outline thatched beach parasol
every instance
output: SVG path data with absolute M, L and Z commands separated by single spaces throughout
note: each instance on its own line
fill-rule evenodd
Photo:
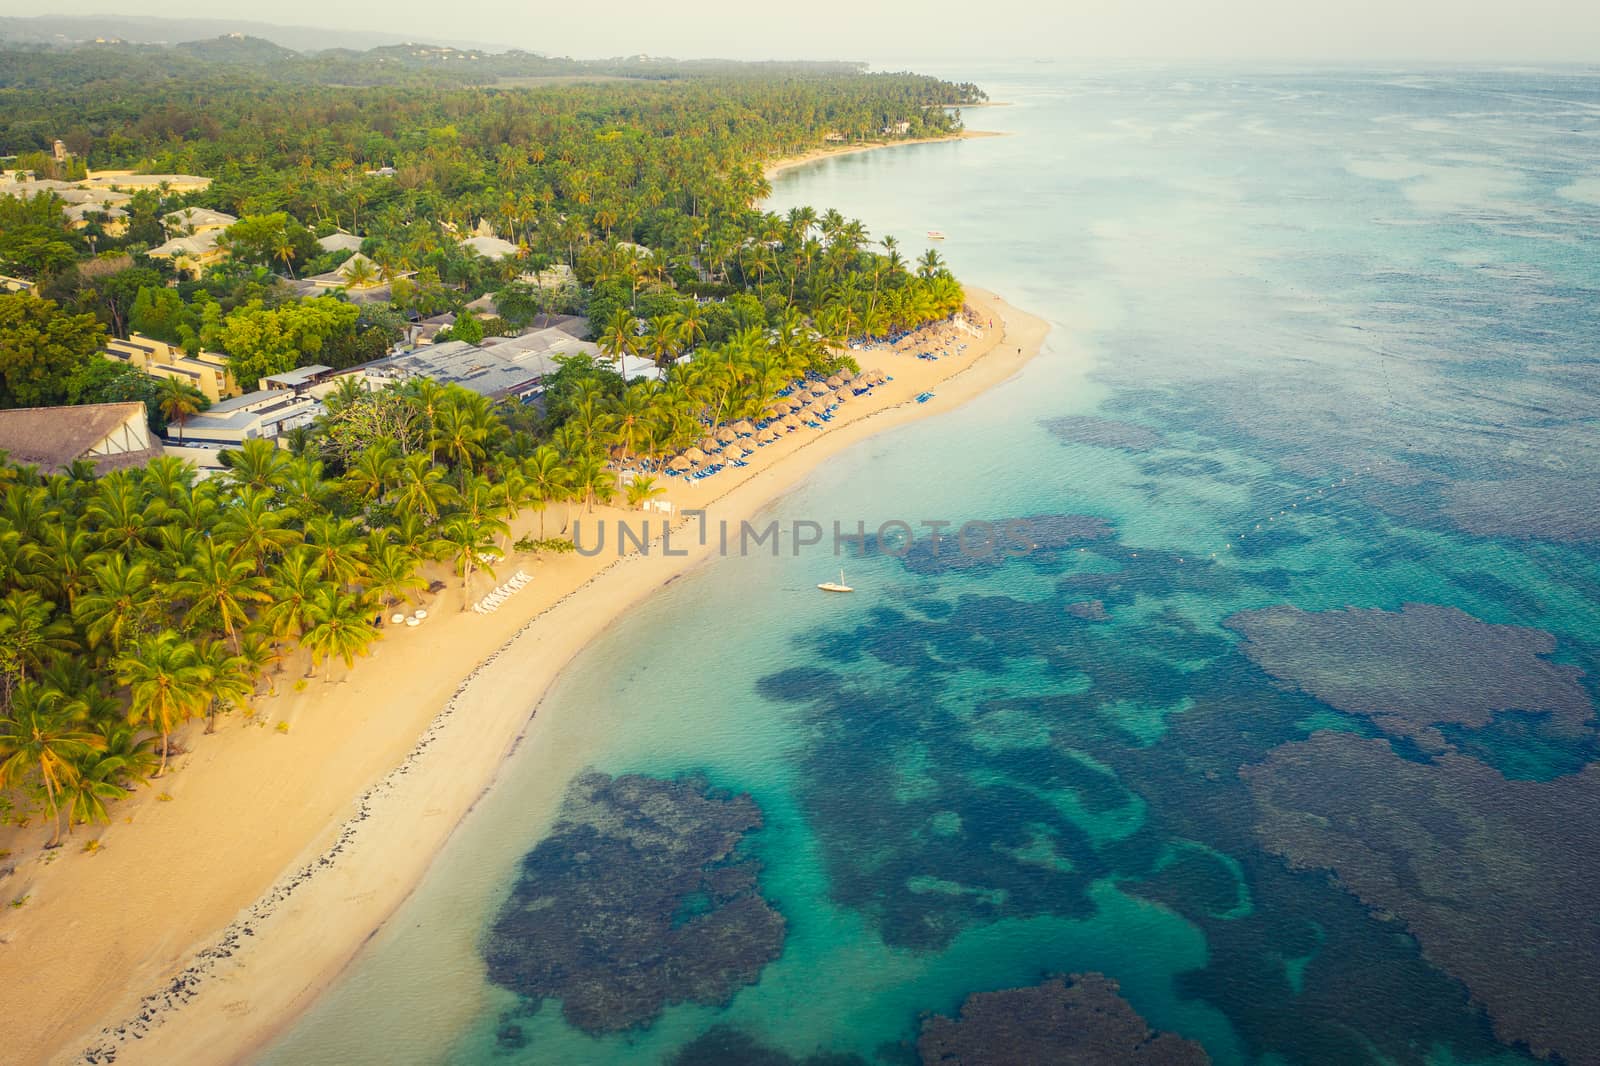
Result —
M 667 465 L 670 470 L 681 472 L 688 471 L 692 465 L 688 459 L 681 455 L 671 458 Z
M 717 440 L 725 444 L 734 441 L 738 435 L 732 427 L 724 426 L 717 430 L 715 436 Z
M 760 431 L 757 435 L 757 440 L 762 443 L 766 443 L 778 439 L 780 435 L 776 429 L 769 426 Z
M 756 432 L 755 428 L 751 422 L 747 420 L 741 420 L 733 425 L 733 429 L 736 434 L 740 436 L 749 436 Z
M 704 462 L 707 458 L 706 454 L 698 447 L 690 447 L 683 452 L 683 457 L 694 463 Z

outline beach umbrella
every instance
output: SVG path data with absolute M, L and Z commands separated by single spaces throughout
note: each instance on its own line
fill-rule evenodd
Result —
M 704 462 L 707 458 L 706 454 L 698 447 L 690 447 L 683 453 L 683 457 L 693 463 L 697 463 Z
M 799 428 L 802 424 L 799 418 L 793 414 L 788 414 L 781 420 L 780 424 L 791 430 Z
M 811 385 L 809 390 L 813 396 L 818 396 L 823 395 L 829 391 L 829 387 L 821 382 L 816 382 Z
M 838 374 L 835 374 L 826 379 L 825 384 L 830 388 L 836 388 L 843 384 L 844 379 Z
M 704 451 L 709 452 L 717 451 L 720 447 L 719 443 L 713 436 L 709 435 L 703 437 L 699 443 L 699 447 Z
M 757 435 L 757 440 L 762 443 L 770 442 L 777 439 L 781 435 L 773 428 L 769 426 L 760 431 Z
M 859 375 L 858 373 L 848 370 L 844 370 L 838 375 L 843 383 L 849 383 L 856 379 Z
M 786 398 L 777 400 L 770 409 L 777 414 L 787 414 L 793 411 L 795 404 Z
M 733 442 L 738 435 L 733 428 L 726 426 L 719 428 L 715 435 L 717 440 L 723 443 Z
M 732 427 L 735 433 L 740 436 L 746 436 L 754 434 L 756 431 L 752 423 L 747 420 L 741 420 Z
M 731 460 L 739 459 L 749 453 L 739 444 L 735 443 L 728 446 L 725 450 L 724 455 Z
M 841 388 L 832 393 L 832 400 L 836 403 L 841 403 L 851 398 L 851 392 L 846 388 Z
M 692 464 L 688 459 L 681 455 L 675 457 L 668 462 L 668 468 L 671 470 L 681 472 L 689 470 Z

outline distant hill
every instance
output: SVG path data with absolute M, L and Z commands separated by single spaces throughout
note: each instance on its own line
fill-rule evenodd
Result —
M 234 63 L 252 65 L 299 58 L 299 53 L 263 38 L 238 34 L 232 34 L 205 40 L 188 41 L 175 46 L 175 50 L 202 60 L 221 63 Z
M 0 40 L 20 44 L 61 46 L 105 40 L 120 40 L 134 43 L 167 44 L 214 39 L 238 33 L 303 53 L 339 48 L 363 51 L 379 46 L 407 43 L 409 37 L 391 32 L 288 26 L 238 19 L 165 17 L 104 14 L 79 16 L 0 17 Z M 447 42 L 463 47 L 494 47 L 480 42 Z

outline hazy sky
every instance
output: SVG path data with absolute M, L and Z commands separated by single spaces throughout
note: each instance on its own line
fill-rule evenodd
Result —
M 117 13 L 241 18 L 275 23 L 380 30 L 436 39 L 479 40 L 580 57 L 638 53 L 687 56 L 913 59 L 920 55 L 983 61 L 1014 55 L 1059 57 L 1491 60 L 1600 61 L 1600 3 L 1595 0 L 985 0 L 802 0 L 776 3 L 742 0 L 281 0 L 268 4 L 230 0 L 54 0 L 49 9 L 57 14 Z

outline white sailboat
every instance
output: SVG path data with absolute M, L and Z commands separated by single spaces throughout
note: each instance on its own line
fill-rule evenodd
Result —
M 838 582 L 829 582 L 819 583 L 817 587 L 824 592 L 849 593 L 855 591 L 853 588 L 845 583 L 843 568 L 841 569 Z

